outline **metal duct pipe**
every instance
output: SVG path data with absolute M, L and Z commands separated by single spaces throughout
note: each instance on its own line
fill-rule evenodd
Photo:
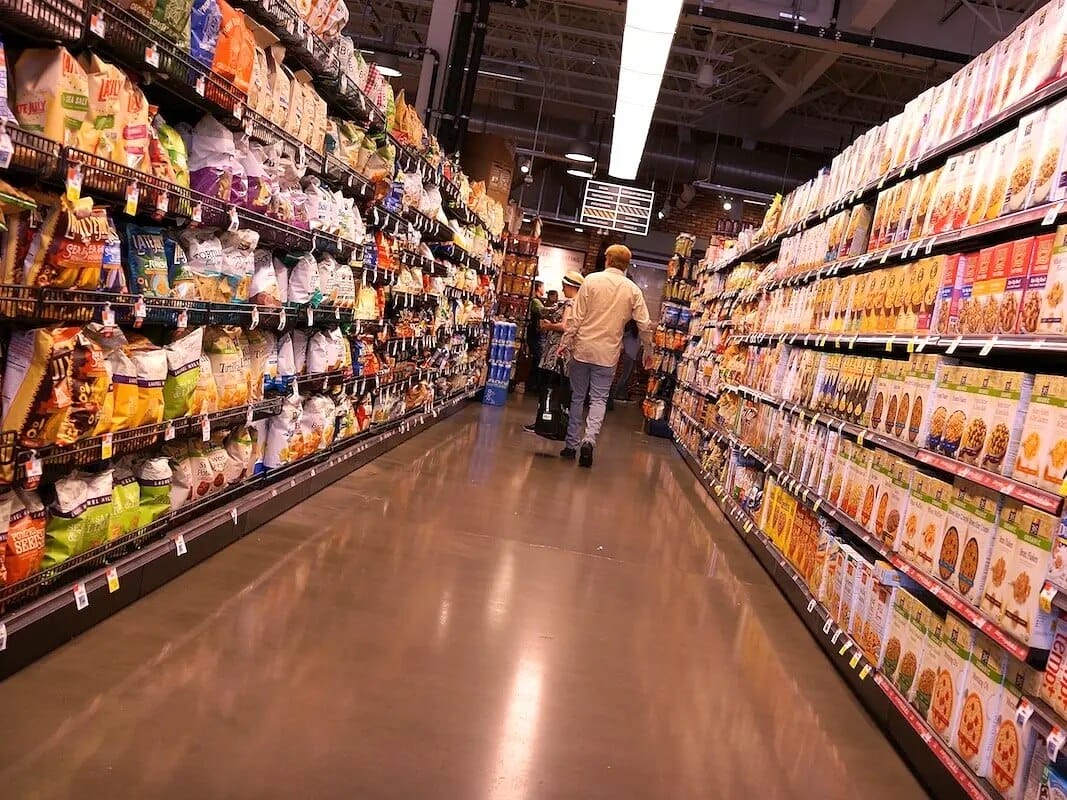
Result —
M 813 177 L 824 162 L 812 159 L 788 158 L 784 154 L 757 150 L 749 151 L 737 147 L 720 144 L 717 155 L 713 142 L 678 155 L 647 150 L 642 160 L 643 168 L 664 173 L 677 171 L 677 178 L 682 181 L 703 180 L 769 194 L 787 190 Z M 517 144 L 533 142 L 534 130 L 520 122 L 508 122 L 495 118 L 476 122 L 475 129 L 516 140 Z M 570 144 L 577 131 L 577 124 L 573 129 L 574 133 L 556 128 L 550 131 L 542 129 L 538 137 L 546 158 L 552 158 Z M 524 150 L 527 154 L 538 155 L 536 151 Z

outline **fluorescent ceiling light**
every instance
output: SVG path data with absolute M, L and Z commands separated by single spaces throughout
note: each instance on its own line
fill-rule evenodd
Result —
M 792 21 L 807 22 L 807 17 L 787 11 L 781 11 L 777 14 L 780 18 Z
M 641 161 L 667 60 L 677 25 L 683 0 L 629 0 L 626 5 L 626 16 L 613 133 L 609 175 L 626 180 L 634 179 Z
M 583 228 L 578 226 L 574 226 L 574 231 L 578 233 L 582 233 L 583 232 Z
M 577 167 L 566 169 L 567 174 L 575 177 L 591 179 L 595 176 L 591 170 L 582 169 Z

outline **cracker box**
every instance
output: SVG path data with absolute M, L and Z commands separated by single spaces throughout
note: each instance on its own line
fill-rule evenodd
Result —
M 979 299 L 976 295 L 979 273 L 987 274 L 992 262 L 993 254 L 992 248 L 988 248 L 983 251 L 979 251 L 973 259 L 969 259 L 964 265 L 960 288 L 959 318 L 958 329 L 961 334 L 977 333 L 980 324 L 980 308 Z
M 1055 232 L 1035 237 L 1031 263 L 1028 269 L 1021 298 L 1017 329 L 1020 334 L 1030 334 L 1039 332 L 1042 312 L 1042 299 L 1047 282 L 1056 236 Z
M 950 457 L 956 457 L 961 447 L 969 418 L 972 413 L 972 399 L 971 384 L 980 376 L 981 370 L 962 366 L 950 365 L 942 371 L 943 378 L 938 384 L 937 406 L 931 419 L 930 433 L 927 445 Z
M 923 506 L 922 514 L 918 522 L 917 564 L 924 571 L 933 577 L 938 577 L 938 561 L 942 547 L 942 539 L 945 534 L 949 503 L 952 496 L 952 484 L 922 474 L 916 481 Z
M 1015 712 L 1023 696 L 1037 694 L 1041 673 L 1017 659 L 1009 658 L 988 766 L 978 774 L 987 778 L 1006 800 L 1022 800 L 1026 780 L 1026 767 L 1035 748 L 1035 733 L 1032 719 L 1020 724 Z
M 951 157 L 947 162 L 940 176 L 923 230 L 923 235 L 939 234 L 951 229 L 956 195 L 960 187 L 959 180 L 963 170 L 964 160 L 963 155 Z
M 1001 624 L 1007 632 L 1034 648 L 1048 647 L 1051 637 L 1052 616 L 1039 608 L 1039 595 L 1051 569 L 1053 544 L 1059 531 L 1059 519 L 1034 508 L 1024 507 L 1016 514 L 1014 529 L 1017 537 L 1012 568 L 1006 580 L 1008 588 L 1004 595 L 1004 610 Z
M 1035 161 L 1040 157 L 1041 137 L 1047 109 L 1042 108 L 1020 119 L 1014 160 L 1006 197 L 1005 212 L 1014 212 L 1024 209 L 1031 196 L 1036 172 Z
M 962 479 L 957 479 L 954 485 L 954 504 L 958 513 L 954 517 L 964 526 L 960 531 L 961 549 L 957 574 L 953 586 L 963 598 L 975 606 L 979 605 L 988 574 L 991 554 L 995 540 L 1002 496 L 994 491 Z
M 1036 486 L 1053 491 L 1060 491 L 1067 471 L 1067 377 L 1056 375 L 1040 374 L 1035 377 L 1015 459 L 1014 477 Z
M 928 629 L 933 619 L 933 613 L 916 599 L 911 605 L 908 623 L 901 641 L 901 654 L 900 665 L 896 673 L 895 684 L 899 691 L 910 701 L 914 700 L 921 668 L 925 659 L 928 637 Z M 935 674 L 929 675 L 927 692 L 931 691 Z
M 899 587 L 894 593 L 885 645 L 879 667 L 886 679 L 895 684 L 903 653 L 903 644 L 907 635 L 907 630 L 910 624 L 910 614 L 913 604 L 918 603 L 906 589 Z
M 1029 237 L 1012 243 L 1006 271 L 1003 290 L 999 299 L 999 305 L 997 333 L 1012 334 L 1017 333 L 1022 297 L 1027 285 L 1030 268 L 1033 262 L 1033 256 L 1037 237 Z
M 1014 563 L 1018 537 L 1016 532 L 1025 508 L 1022 503 L 1010 498 L 1005 498 L 1002 506 L 995 537 L 990 556 L 990 563 L 981 597 L 980 608 L 994 622 L 1000 623 L 1003 617 L 1008 595 L 1011 591 L 1008 575 L 1014 575 Z
M 944 656 L 942 635 L 945 619 L 931 610 L 926 629 L 926 644 L 920 665 L 912 700 L 913 704 L 922 717 L 929 720 L 929 714 L 938 675 Z
M 889 494 L 892 483 L 892 473 L 895 457 L 887 451 L 876 449 L 873 453 L 870 475 L 870 487 L 873 500 L 873 513 L 864 521 L 862 511 L 860 522 L 868 532 L 879 537 L 879 531 L 884 529 L 888 512 Z
M 964 685 L 958 723 L 950 744 L 977 774 L 981 775 L 988 771 L 996 729 L 998 725 L 1008 663 L 1008 654 L 984 634 L 978 633 L 975 637 L 970 660 L 970 669 Z
M 983 165 L 981 161 L 983 149 L 978 146 L 963 154 L 963 163 L 961 167 L 960 187 L 956 194 L 954 207 L 952 213 L 951 229 L 959 229 L 967 226 L 974 200 L 973 191 L 980 181 L 980 171 Z
M 953 614 L 949 612 L 942 629 L 942 643 L 940 659 L 928 717 L 932 727 L 945 742 L 952 742 L 955 737 L 961 710 L 964 690 L 969 679 L 976 630 Z

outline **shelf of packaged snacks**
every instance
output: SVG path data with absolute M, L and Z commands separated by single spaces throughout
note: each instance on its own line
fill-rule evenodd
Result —
M 680 444 L 675 443 L 679 452 L 704 489 L 712 496 L 730 524 L 760 562 L 835 667 L 875 720 L 891 738 L 934 796 L 941 798 L 967 798 L 971 800 L 994 800 L 1000 796 L 985 779 L 979 778 L 939 737 L 860 648 L 849 633 L 841 628 L 825 606 L 813 595 L 804 578 L 758 526 L 755 519 L 732 498 L 727 495 L 722 484 L 709 477 L 702 469 L 696 457 Z
M 483 301 L 486 298 L 481 294 L 474 291 L 463 289 L 459 289 L 454 286 L 445 286 L 444 291 L 445 295 L 452 298 L 477 302 Z
M 336 79 L 339 65 L 333 51 L 309 25 L 297 15 L 292 5 L 286 0 L 235 0 L 234 5 L 238 6 L 254 20 L 272 32 L 286 46 L 286 59 L 319 79 Z
M 249 477 L 198 502 L 185 505 L 133 532 L 0 590 L 0 678 L 5 678 L 110 615 L 133 602 L 317 492 L 443 418 L 456 412 L 478 391 L 477 387 L 443 397 L 430 408 L 412 410 L 404 416 L 342 441 L 290 465 Z M 90 604 L 79 611 L 74 589 L 83 587 Z M 116 589 L 108 584 L 116 579 Z
M 443 204 L 447 213 L 453 216 L 463 225 L 470 225 L 481 224 L 481 219 L 462 201 L 459 187 L 452 180 L 442 179 L 440 186 Z
M 323 157 L 323 166 L 320 174 L 324 181 L 334 188 L 338 188 L 350 195 L 360 199 L 367 200 L 373 197 L 375 190 L 374 184 L 367 178 L 353 169 L 350 165 L 342 161 L 333 154 L 328 154 Z
M 389 209 L 381 202 L 377 202 L 367 210 L 365 221 L 368 230 L 380 230 L 394 238 L 403 235 L 410 235 L 414 226 L 399 213 Z
M 85 10 L 81 3 L 71 0 L 6 0 L 0 11 L 0 26 L 9 31 L 22 35 L 69 44 L 78 41 L 82 35 L 85 23 Z
M 726 385 L 723 390 L 740 394 L 763 403 L 815 421 L 850 437 L 861 444 L 867 443 L 895 454 L 922 466 L 930 467 L 950 475 L 960 477 L 1051 514 L 1059 514 L 1062 498 L 1059 494 L 1041 489 L 994 472 L 970 465 L 948 456 L 906 443 L 827 413 L 817 411 L 784 401 L 748 387 L 732 385 Z
M 679 381 L 677 385 L 681 388 L 694 394 L 702 396 L 706 399 L 717 400 L 721 393 L 721 391 L 714 391 L 702 388 L 690 383 Z
M 676 306 L 683 309 L 690 309 L 690 303 L 689 301 L 673 299 L 664 299 L 662 302 L 663 305 L 669 305 Z
M 398 170 L 408 173 L 418 173 L 425 184 L 437 185 L 440 181 L 440 173 L 438 168 L 433 166 L 426 158 L 413 147 L 405 143 L 400 142 L 391 132 L 388 138 L 395 148 L 396 156 L 396 163 Z
M 413 207 L 407 207 L 402 212 L 401 216 L 412 224 L 416 231 L 420 233 L 423 241 L 428 243 L 439 242 L 452 242 L 454 233 L 448 226 L 436 219 L 432 218 Z
M 456 265 L 475 270 L 481 274 L 491 274 L 494 269 L 490 266 L 486 266 L 481 259 L 467 251 L 457 244 L 439 244 L 432 247 L 435 256 L 446 260 Z
M 1054 353 L 1067 352 L 1067 336 L 1042 334 L 972 334 L 954 335 L 924 334 L 869 334 L 847 333 L 838 334 L 810 333 L 763 333 L 737 334 L 734 339 L 744 344 L 761 345 L 781 342 L 794 345 L 819 348 L 832 345 L 839 350 L 843 347 L 850 351 L 858 347 L 881 349 L 888 353 L 895 352 L 920 353 L 927 349 L 943 350 L 950 355 L 958 352 L 985 355 L 995 352 L 1041 352 Z

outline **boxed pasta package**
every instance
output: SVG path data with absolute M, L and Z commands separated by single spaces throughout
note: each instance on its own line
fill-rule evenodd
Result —
M 1001 624 L 1006 630 L 1021 641 L 1035 648 L 1047 648 L 1051 640 L 1052 616 L 1039 607 L 1039 594 L 1052 568 L 1052 550 L 1059 528 L 1058 518 L 1027 506 L 1018 508 L 1006 500 L 1000 526 L 1008 527 L 1017 538 L 1011 566 L 1005 581 L 1007 588 L 1004 594 L 1004 606 Z

